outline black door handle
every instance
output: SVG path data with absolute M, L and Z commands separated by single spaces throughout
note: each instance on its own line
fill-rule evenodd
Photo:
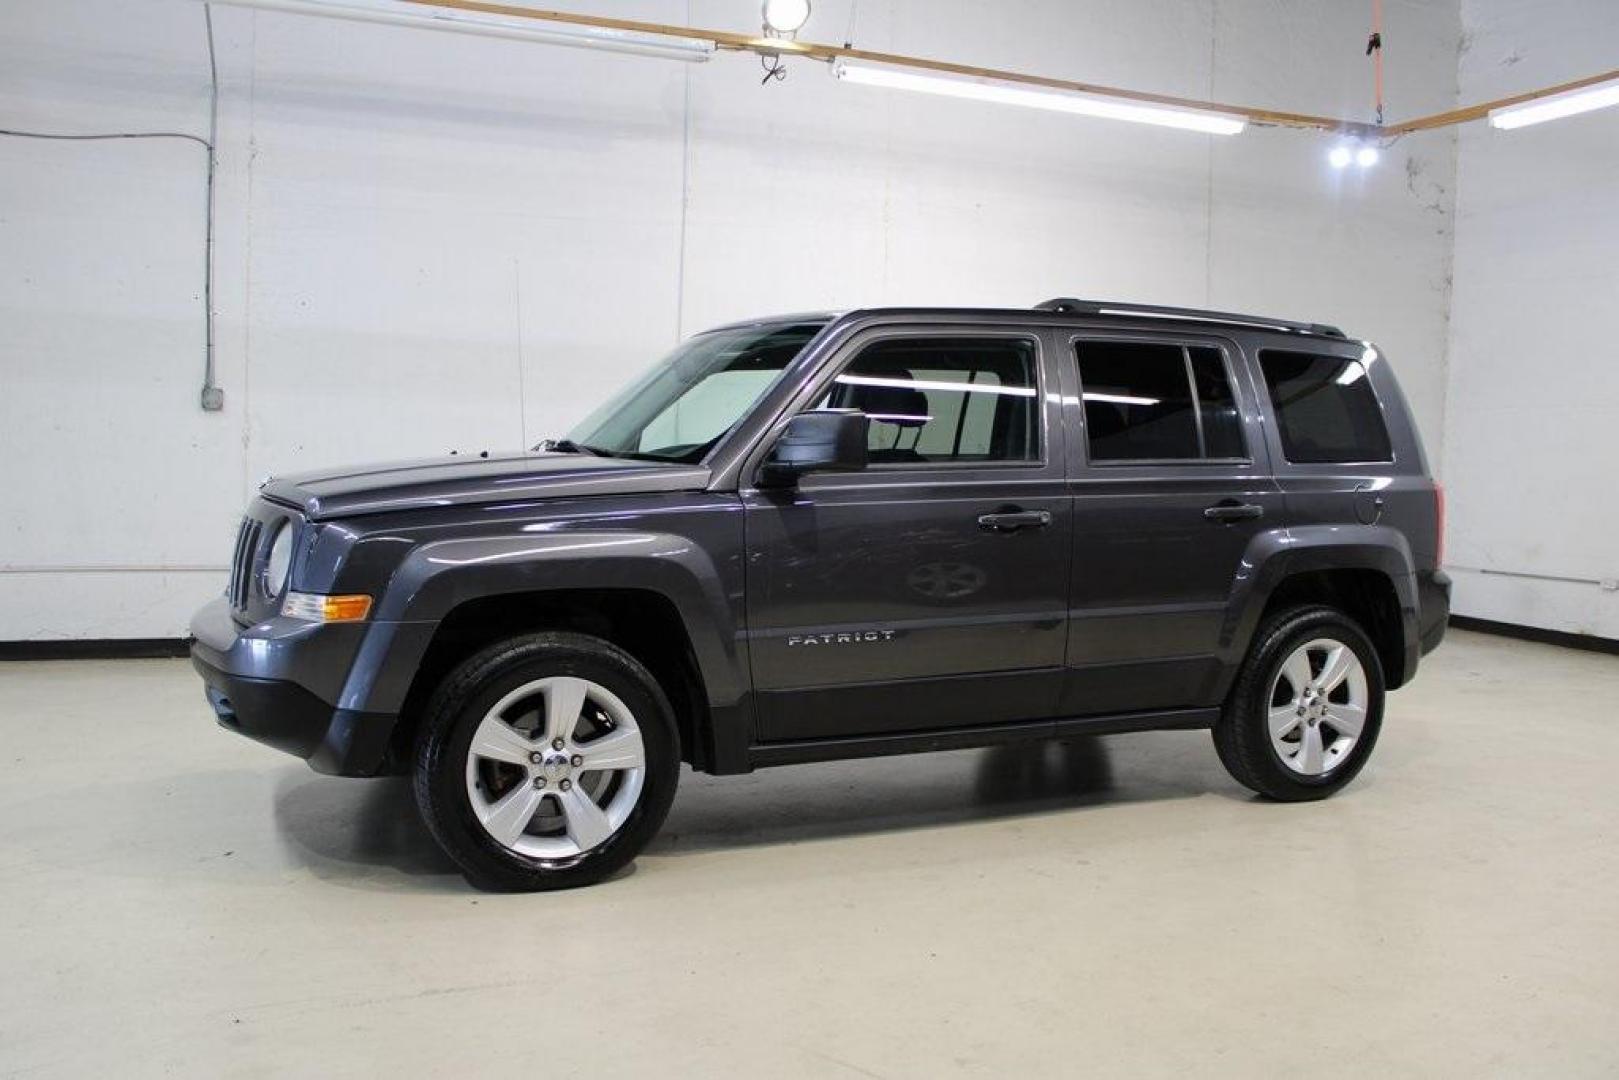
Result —
M 1229 500 L 1207 508 L 1203 512 L 1205 518 L 1212 521 L 1224 522 L 1257 519 L 1263 516 L 1263 507 L 1253 504 L 1244 504 Z
M 980 515 L 977 519 L 978 524 L 982 529 L 999 532 L 1013 532 L 1027 528 L 1041 528 L 1049 526 L 1052 521 L 1052 514 L 1045 510 L 1030 510 L 1008 509 Z

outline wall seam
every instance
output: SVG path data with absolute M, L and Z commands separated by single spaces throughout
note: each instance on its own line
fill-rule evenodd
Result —
M 676 277 L 676 341 L 683 339 L 689 200 L 691 112 L 691 93 L 692 65 L 684 65 L 682 76 L 682 108 L 681 178 Z M 691 25 L 691 3 L 687 0 L 685 7 L 685 25 Z
M 242 308 L 242 384 L 241 443 L 243 492 L 239 504 L 245 506 L 256 490 L 250 475 L 252 434 L 251 412 L 252 392 L 251 369 L 252 361 L 254 238 L 253 218 L 255 169 L 257 152 L 256 137 L 257 32 L 258 12 L 250 12 L 249 33 L 247 107 L 247 149 L 245 167 Z
M 530 445 L 526 424 L 526 360 L 524 354 L 524 334 L 522 305 L 523 299 L 521 283 L 521 256 L 517 255 L 513 257 L 514 283 L 514 304 L 519 410 L 520 446 L 526 450 Z
M 1440 380 L 1438 453 L 1431 467 L 1432 473 L 1442 480 L 1450 455 L 1450 401 L 1452 393 L 1452 360 L 1456 344 L 1456 326 L 1455 311 L 1457 248 L 1460 230 L 1463 178 L 1462 134 L 1461 128 L 1451 128 L 1448 132 L 1452 182 L 1450 213 L 1450 226 L 1445 263 L 1444 328 L 1444 346 L 1438 359 Z M 1454 61 L 1453 106 L 1461 101 L 1461 69 L 1464 53 L 1463 44 L 1467 37 L 1465 3 L 1457 0 L 1457 35 Z
M 1205 307 L 1214 309 L 1213 279 L 1215 183 L 1215 139 L 1211 136 L 1206 136 L 1205 243 L 1205 292 L 1203 300 Z M 1216 78 L 1218 21 L 1218 0 L 1210 0 L 1209 65 L 1207 84 L 1207 100 L 1217 100 L 1215 89 Z

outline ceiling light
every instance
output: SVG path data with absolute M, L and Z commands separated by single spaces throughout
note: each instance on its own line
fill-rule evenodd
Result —
M 1495 128 L 1509 130 L 1557 119 L 1619 104 L 1619 79 L 1493 110 L 1488 113 L 1489 123 Z
M 1332 167 L 1341 169 L 1349 165 L 1353 156 L 1351 150 L 1346 146 L 1340 145 L 1334 147 L 1329 151 L 1328 160 Z
M 660 58 L 698 62 L 708 60 L 716 49 L 714 41 L 596 27 L 543 25 L 531 18 L 501 16 L 415 3 L 405 4 L 392 0 L 214 0 L 228 5 L 366 22 L 444 30 L 491 37 L 502 37 L 539 43 L 588 48 Z
M 806 23 L 810 13 L 811 6 L 808 0 L 765 0 L 763 7 L 763 18 L 765 27 L 768 32 L 778 35 L 793 35 Z
M 1247 123 L 1243 117 L 1225 113 L 1142 103 L 1122 98 L 1022 86 L 995 80 L 919 73 L 888 67 L 841 61 L 833 66 L 834 76 L 847 82 L 1013 105 L 1225 135 L 1241 133 Z
M 1362 146 L 1355 154 L 1355 163 L 1362 168 L 1366 168 L 1376 164 L 1380 156 L 1378 149 L 1371 146 Z

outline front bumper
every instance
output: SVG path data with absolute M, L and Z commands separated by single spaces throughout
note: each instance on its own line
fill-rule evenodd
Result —
M 391 770 L 388 751 L 397 716 L 338 708 L 331 702 L 340 700 L 344 682 L 364 634 L 364 624 L 324 626 L 276 618 L 244 628 L 235 622 L 226 599 L 220 597 L 197 612 L 192 621 L 192 662 L 205 684 L 206 696 L 220 726 L 306 760 L 317 771 L 336 775 L 371 776 Z

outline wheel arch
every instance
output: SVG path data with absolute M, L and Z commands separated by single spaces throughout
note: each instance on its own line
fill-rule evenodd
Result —
M 1419 652 L 1418 611 L 1412 555 L 1403 535 L 1386 527 L 1327 527 L 1288 530 L 1262 559 L 1250 559 L 1254 569 L 1246 583 L 1239 583 L 1238 602 L 1231 606 L 1222 640 L 1230 680 L 1241 663 L 1259 626 L 1271 615 L 1288 607 L 1318 603 L 1338 608 L 1356 620 L 1376 647 L 1388 690 L 1399 688 L 1415 674 Z
M 490 594 L 462 601 L 439 622 L 416 665 L 390 741 L 390 759 L 406 762 L 428 702 L 443 678 L 463 661 L 496 642 L 538 631 L 567 631 L 599 638 L 620 647 L 648 669 L 664 691 L 674 709 L 683 759 L 702 769 L 712 756 L 710 741 L 712 727 L 708 688 L 686 624 L 669 596 L 646 588 L 597 588 L 585 587 Z
M 409 758 L 408 747 L 431 689 L 454 664 L 501 637 L 543 630 L 570 630 L 605 638 L 634 655 L 657 676 L 680 714 L 683 756 L 702 769 L 743 759 L 750 733 L 744 644 L 735 630 L 740 616 L 740 566 L 722 566 L 689 537 L 629 530 L 557 529 L 492 536 L 456 537 L 415 545 L 393 570 L 343 690 L 342 707 L 398 716 L 389 743 L 388 764 L 394 767 Z

